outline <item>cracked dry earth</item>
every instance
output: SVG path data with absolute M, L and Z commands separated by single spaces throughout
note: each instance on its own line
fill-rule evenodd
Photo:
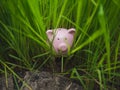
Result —
M 73 82 L 69 79 L 65 77 L 58 75 L 54 75 L 48 72 L 34 72 L 36 73 L 30 72 L 26 72 L 26 75 L 24 77 L 25 82 L 29 85 L 29 88 L 23 84 L 20 89 L 21 90 L 83 90 L 81 86 L 78 84 L 74 82 Z M 8 76 L 8 84 L 7 86 L 5 77 L 1 77 L 0 80 L 0 90 L 18 90 L 16 89 L 15 88 L 14 83 L 11 75 L 9 78 Z

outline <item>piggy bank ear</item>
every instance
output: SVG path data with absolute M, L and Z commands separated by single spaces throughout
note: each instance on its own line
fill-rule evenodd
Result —
M 68 34 L 69 33 L 73 35 L 75 34 L 75 30 L 76 29 L 72 28 L 68 30 Z
M 53 37 L 53 30 L 47 30 L 46 33 L 49 40 L 52 41 Z

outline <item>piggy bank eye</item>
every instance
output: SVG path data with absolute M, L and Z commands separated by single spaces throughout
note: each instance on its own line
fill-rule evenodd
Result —
M 60 40 L 58 37 L 57 40 Z
M 66 36 L 64 39 L 67 40 Z

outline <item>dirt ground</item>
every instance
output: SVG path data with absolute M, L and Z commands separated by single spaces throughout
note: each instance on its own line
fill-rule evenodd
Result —
M 80 85 L 65 77 L 58 75 L 53 75 L 52 73 L 41 71 L 43 72 L 26 72 L 26 73 L 23 79 L 24 79 L 25 82 L 20 85 L 19 84 L 20 90 L 83 90 L 81 86 Z M 7 79 L 3 76 L 0 77 L 0 90 L 19 90 L 17 89 L 16 88 L 15 83 L 13 79 L 13 76 L 12 75 L 7 78 Z M 26 82 L 27 84 L 27 85 L 25 84 Z

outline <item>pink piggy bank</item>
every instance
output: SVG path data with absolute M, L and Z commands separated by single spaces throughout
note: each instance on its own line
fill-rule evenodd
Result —
M 68 51 L 68 49 L 69 51 L 72 46 L 74 38 L 75 30 L 74 28 L 68 29 L 68 30 L 64 28 L 59 28 L 55 30 L 47 30 L 46 33 L 50 42 L 52 42 L 53 47 L 56 53 L 66 54 Z

